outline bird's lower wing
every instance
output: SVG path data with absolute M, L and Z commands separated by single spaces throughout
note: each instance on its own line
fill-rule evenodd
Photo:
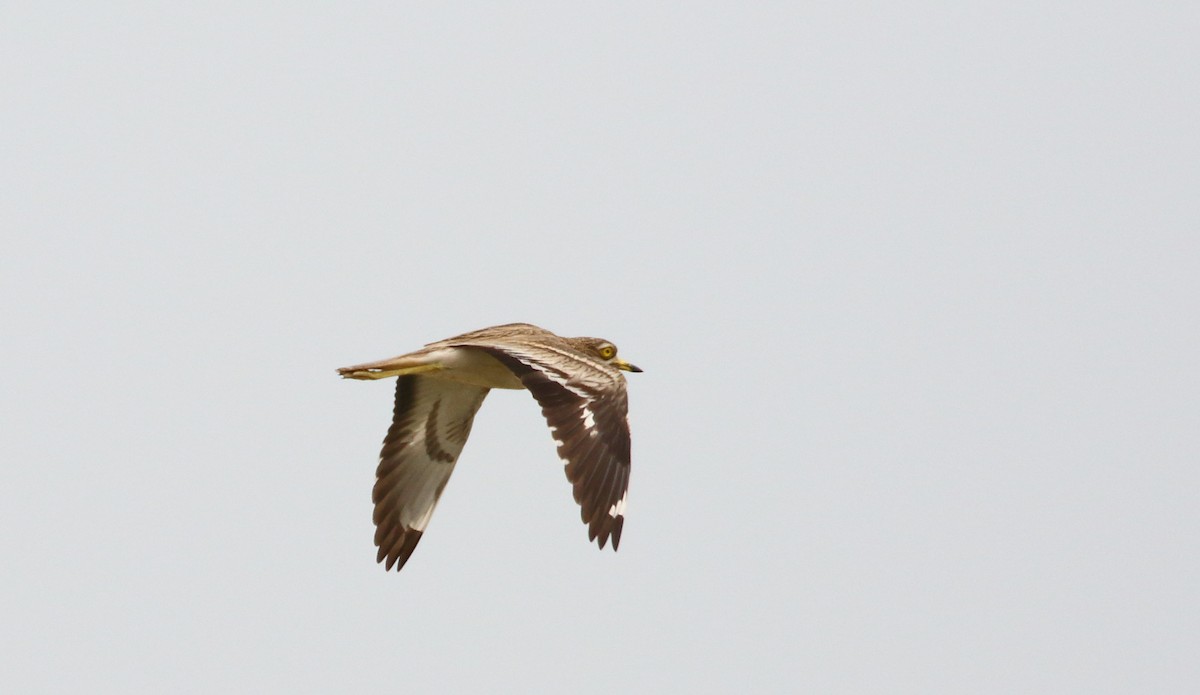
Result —
M 467 439 L 475 414 L 489 391 L 485 388 L 417 375 L 398 376 L 393 422 L 384 440 L 372 496 L 375 505 L 373 518 L 376 525 L 375 543 L 378 548 L 377 562 L 386 562 L 385 569 L 401 569 L 414 550 L 423 533 Z
M 581 518 L 589 526 L 589 540 L 597 540 L 601 549 L 611 537 L 614 550 L 618 547 L 623 525 L 631 466 L 627 402 L 624 379 L 614 370 L 588 369 L 584 359 L 579 365 L 565 364 L 571 369 L 579 367 L 574 377 L 555 365 L 564 365 L 565 353 L 555 350 L 541 356 L 535 346 L 522 345 L 509 347 L 481 347 L 511 370 L 538 401 L 558 446 L 558 454 L 565 462 L 565 472 L 573 487 L 574 498 L 581 508 Z

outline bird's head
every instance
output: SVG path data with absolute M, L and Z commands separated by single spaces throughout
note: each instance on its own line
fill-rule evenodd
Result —
M 630 363 L 618 358 L 618 348 L 610 341 L 598 338 L 583 337 L 574 339 L 582 346 L 584 351 L 597 357 L 601 360 L 621 370 L 631 372 L 642 372 L 642 369 Z

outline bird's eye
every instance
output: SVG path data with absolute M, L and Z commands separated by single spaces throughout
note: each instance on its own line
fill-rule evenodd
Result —
M 608 360 L 613 358 L 616 354 L 616 348 L 611 345 L 604 345 L 599 348 L 599 354 L 603 359 Z

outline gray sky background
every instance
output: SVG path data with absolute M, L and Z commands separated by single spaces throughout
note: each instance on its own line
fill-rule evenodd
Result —
M 554 3 L 507 6 L 379 3 L 6 4 L 0 11 L 0 193 L 3 387 L 0 405 L 1 690 L 8 692 L 463 692 L 1180 693 L 1200 690 L 1200 398 L 1200 11 L 1194 3 Z M 645 373 L 629 378 L 635 455 L 629 513 L 619 554 L 591 547 L 539 410 L 526 392 L 491 395 L 423 542 L 399 576 L 374 564 L 370 496 L 379 444 L 390 420 L 392 384 L 339 381 L 334 368 L 407 351 L 459 332 L 513 320 L 613 340 Z

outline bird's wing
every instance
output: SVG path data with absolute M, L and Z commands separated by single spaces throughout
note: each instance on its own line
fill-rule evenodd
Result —
M 612 366 L 572 349 L 552 344 L 496 344 L 480 347 L 510 369 L 538 401 L 558 446 L 558 454 L 565 462 L 565 472 L 573 487 L 574 498 L 581 507 L 582 520 L 589 526 L 589 540 L 597 540 L 602 549 L 611 536 L 614 551 L 618 547 L 623 525 L 630 471 L 630 434 L 627 416 L 627 399 L 624 376 Z
M 375 543 L 378 547 L 377 562 L 386 562 L 385 569 L 401 569 L 414 550 L 423 533 L 467 439 L 476 413 L 488 392 L 485 388 L 417 375 L 398 376 L 393 422 L 384 440 L 372 498 L 375 505 L 373 517 L 376 525 Z

